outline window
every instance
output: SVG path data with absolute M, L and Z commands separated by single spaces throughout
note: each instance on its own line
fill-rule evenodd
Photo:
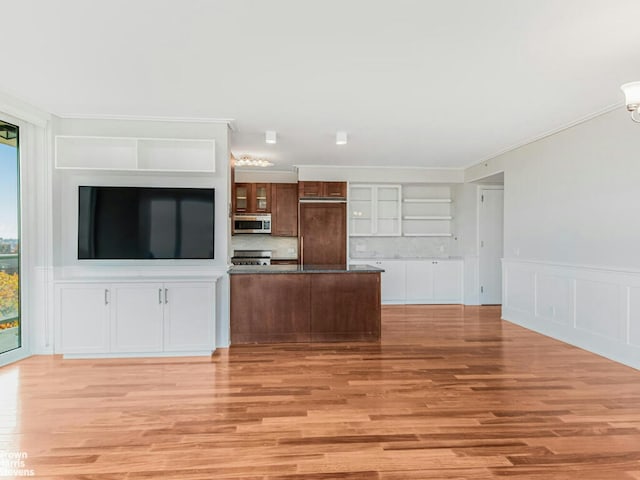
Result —
M 19 130 L 17 126 L 0 121 L 0 355 L 22 346 L 21 329 L 20 304 L 20 198 L 19 187 L 20 183 L 19 166 Z

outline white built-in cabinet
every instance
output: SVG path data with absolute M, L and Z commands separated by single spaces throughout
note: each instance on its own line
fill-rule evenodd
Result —
M 435 184 L 408 184 L 398 185 L 376 184 L 360 184 L 354 183 L 349 186 L 349 233 L 351 237 L 395 236 L 416 237 L 452 237 L 453 203 L 451 186 Z
M 401 185 L 370 185 L 352 184 L 349 189 L 349 204 L 350 236 L 401 236 Z
M 454 304 L 463 303 L 463 261 L 459 259 L 392 259 L 386 260 L 368 259 L 350 260 L 351 264 L 358 265 L 369 264 L 386 270 L 381 274 L 381 297 L 383 303 L 398 304 Z
M 404 299 L 406 287 L 406 266 L 405 262 L 392 260 L 373 260 L 369 261 L 352 261 L 351 264 L 368 264 L 385 270 L 381 275 L 381 298 L 382 302 L 400 302 Z
M 407 286 L 406 297 L 407 302 L 412 303 L 428 302 L 457 303 L 462 303 L 462 261 L 454 260 L 439 260 L 413 260 L 407 262 L 407 273 L 406 282 Z
M 133 354 L 176 354 L 187 352 L 194 354 L 206 354 L 215 350 L 215 280 L 203 281 L 147 281 L 106 283 L 102 282 L 58 282 L 56 286 L 56 352 L 68 355 L 80 355 L 107 354 L 115 356 Z
M 111 352 L 145 353 L 150 352 L 161 352 L 163 348 L 163 321 L 164 305 L 162 296 L 163 290 L 163 283 L 141 283 L 131 284 L 112 284 L 110 291 L 112 295 L 113 303 L 111 309 L 111 327 L 110 338 Z
M 55 137 L 55 165 L 57 169 L 109 170 L 151 172 L 186 172 L 211 173 L 215 172 L 215 139 L 183 139 L 124 137 L 78 136 L 60 135 Z
M 92 283 L 87 285 L 77 284 L 68 287 L 59 285 L 56 289 L 57 314 L 57 330 L 56 353 L 94 354 L 108 352 L 110 343 L 109 336 L 110 307 L 109 284 Z

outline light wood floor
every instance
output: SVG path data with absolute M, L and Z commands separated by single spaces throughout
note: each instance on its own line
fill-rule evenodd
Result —
M 27 451 L 26 468 L 35 470 L 38 479 L 264 479 L 493 479 L 640 480 L 640 372 L 499 320 L 498 307 L 449 307 L 401 306 L 383 308 L 383 339 L 381 344 L 329 344 L 234 347 L 213 357 L 178 359 L 63 360 L 58 357 L 34 357 L 0 370 L 0 450 Z

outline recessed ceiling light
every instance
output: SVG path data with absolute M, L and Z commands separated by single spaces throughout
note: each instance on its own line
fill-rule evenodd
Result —
M 338 131 L 336 134 L 336 145 L 346 145 L 347 143 L 347 132 L 342 131 Z
M 265 134 L 265 140 L 267 144 L 276 144 L 277 142 L 277 135 L 275 131 L 266 131 Z

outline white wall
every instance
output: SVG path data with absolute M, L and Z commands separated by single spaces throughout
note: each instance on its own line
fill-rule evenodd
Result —
M 498 157 L 495 162 L 505 167 L 505 205 L 504 318 L 640 368 L 640 305 L 637 301 L 640 270 L 640 125 L 634 124 L 621 108 Z
M 275 171 L 266 169 L 259 170 L 242 167 L 236 167 L 235 172 L 235 183 L 259 183 L 263 182 L 268 183 L 297 183 L 298 179 L 297 172 L 291 171 L 292 172 L 284 171 Z
M 516 257 L 582 265 L 591 265 L 640 269 L 640 224 L 637 220 L 640 213 L 640 126 L 633 123 L 621 109 L 614 111 L 505 155 L 505 257 Z
M 223 123 L 216 123 L 120 120 L 64 119 L 53 117 L 53 135 L 77 135 L 212 139 L 216 141 L 216 172 L 211 174 L 128 172 L 118 172 L 55 170 L 53 178 L 53 246 L 54 270 L 56 279 L 84 277 L 159 274 L 177 275 L 194 274 L 220 274 L 217 291 L 216 339 L 218 346 L 229 346 L 229 301 L 227 268 L 229 264 L 230 225 L 229 216 L 230 183 L 228 132 L 228 126 Z M 97 185 L 203 187 L 215 187 L 215 247 L 214 260 L 78 261 L 76 252 L 77 244 L 77 186 L 82 184 Z
M 461 183 L 464 179 L 464 169 L 454 168 L 415 168 L 391 166 L 387 167 L 363 167 L 341 166 L 298 166 L 298 177 L 300 181 L 341 181 L 365 183 Z M 389 162 L 393 164 L 393 158 Z

